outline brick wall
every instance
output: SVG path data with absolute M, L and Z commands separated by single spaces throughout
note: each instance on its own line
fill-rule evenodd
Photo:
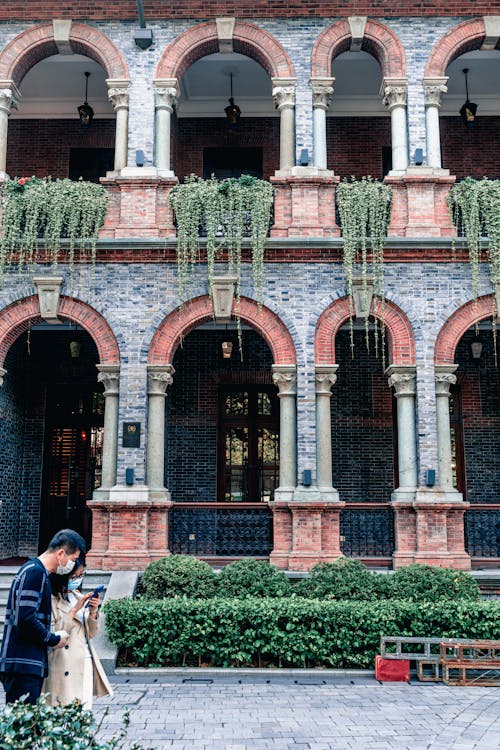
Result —
M 342 329 L 337 337 L 336 360 L 340 365 L 337 375 L 337 381 L 332 388 L 331 406 L 333 485 L 338 489 L 341 500 L 348 502 L 388 502 L 395 485 L 394 477 L 392 395 L 383 372 L 382 361 L 375 356 L 371 340 L 372 351 L 367 353 L 363 331 L 354 331 L 354 358 L 351 357 L 349 329 Z
M 268 346 L 258 334 L 252 331 L 243 331 L 243 363 L 239 355 L 236 331 L 226 332 L 194 331 L 186 337 L 182 346 L 177 350 L 174 360 L 175 375 L 173 384 L 167 395 L 167 436 L 166 485 L 171 492 L 173 500 L 182 502 L 213 501 L 217 500 L 217 416 L 219 383 L 234 381 L 271 383 L 272 356 Z M 224 362 L 221 355 L 221 342 L 229 337 L 234 343 L 233 353 L 229 362 Z
M 180 119 L 177 123 L 176 128 L 178 138 L 175 156 L 175 172 L 180 178 L 190 174 L 203 175 L 203 147 L 263 147 L 263 178 L 268 179 L 279 167 L 279 133 L 280 125 L 279 118 L 244 118 L 243 116 L 236 130 L 232 130 L 227 127 L 226 120 L 221 118 L 209 118 L 205 119 L 189 118 Z
M 383 177 L 382 146 L 391 146 L 391 127 L 390 118 L 380 117 L 352 117 L 341 118 L 327 117 L 327 142 L 328 168 L 334 170 L 335 174 L 341 177 L 348 177 L 352 175 L 359 178 L 367 174 L 379 179 Z
M 115 137 L 115 123 L 114 119 L 104 120 L 94 120 L 89 130 L 83 130 L 78 120 L 19 120 L 10 120 L 8 134 L 7 173 L 11 176 L 38 176 L 67 177 L 69 169 L 70 148 L 113 148 Z
M 374 0 L 346 3 L 341 0 L 325 1 L 293 0 L 283 3 L 279 0 L 241 0 L 206 0 L 202 3 L 182 0 L 174 4 L 166 3 L 162 0 L 147 0 L 144 4 L 146 20 L 157 18 L 208 18 L 220 16 L 257 17 L 275 17 L 313 16 L 346 17 L 352 15 L 366 15 L 388 17 L 396 17 L 408 14 L 419 16 L 447 16 L 493 14 L 498 13 L 500 7 L 498 1 L 474 0 L 441 0 L 431 3 L 423 3 L 419 0 L 392 0 L 388 2 L 378 2 Z M 0 9 L 0 20 L 31 20 L 59 18 L 71 18 L 75 20 L 121 19 L 131 21 L 137 21 L 137 6 L 133 0 L 87 0 L 83 2 L 68 0 L 62 5 L 56 0 L 36 0 L 28 3 L 24 0 L 5 0 Z
M 459 180 L 469 176 L 476 178 L 488 177 L 494 179 L 500 179 L 500 117 L 481 117 L 479 107 L 476 124 L 470 129 L 465 126 L 460 117 L 441 117 L 440 122 L 442 157 L 443 167 L 450 170 L 450 174 L 455 175 Z

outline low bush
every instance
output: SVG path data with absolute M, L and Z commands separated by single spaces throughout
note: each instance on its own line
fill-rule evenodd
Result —
M 342 557 L 332 563 L 321 563 L 313 567 L 308 577 L 303 579 L 296 584 L 294 590 L 300 597 L 330 600 L 343 600 L 347 599 L 364 600 L 371 600 L 378 598 L 387 598 L 387 575 L 370 572 L 361 562 L 350 558 Z
M 217 580 L 218 595 L 225 597 L 242 597 L 255 596 L 282 597 L 291 595 L 291 586 L 285 574 L 274 566 L 265 561 L 245 559 L 230 564 L 222 568 Z
M 391 598 L 404 598 L 412 601 L 431 600 L 453 600 L 460 599 L 475 600 L 479 599 L 480 593 L 478 584 L 472 575 L 466 572 L 420 564 L 414 564 L 398 569 L 393 575 L 388 576 L 389 582 L 388 593 Z
M 309 600 L 292 596 L 287 598 L 208 599 L 203 601 L 182 597 L 159 601 L 123 599 L 111 601 L 105 605 L 107 633 L 113 643 L 121 649 L 122 660 L 128 664 L 142 666 L 252 666 L 372 668 L 375 654 L 379 652 L 381 635 L 424 636 L 490 639 L 498 637 L 498 623 L 500 619 L 500 601 L 441 601 L 431 602 L 389 601 L 361 602 Z
M 141 580 L 141 584 L 145 598 L 158 599 L 182 595 L 201 598 L 207 598 L 216 594 L 216 576 L 210 566 L 206 563 L 188 555 L 172 555 L 150 563 L 146 568 Z
M 97 738 L 103 719 L 97 725 L 91 712 L 85 710 L 78 700 L 67 706 L 47 706 L 42 695 L 34 706 L 21 701 L 6 705 L 0 715 L 0 748 L 16 750 L 117 750 L 125 746 L 129 721 L 129 711 L 124 711 L 122 728 L 110 738 L 101 742 Z M 135 742 L 126 746 L 131 750 L 143 750 L 142 746 Z

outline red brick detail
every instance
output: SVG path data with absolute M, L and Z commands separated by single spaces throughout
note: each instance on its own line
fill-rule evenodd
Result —
M 148 364 L 161 364 L 172 363 L 175 352 L 180 342 L 188 333 L 206 320 L 210 320 L 213 316 L 213 308 L 209 296 L 203 296 L 191 300 L 168 315 L 159 326 L 153 338 L 148 358 Z M 233 314 L 237 314 L 243 321 L 260 333 L 268 344 L 273 355 L 274 364 L 296 364 L 295 348 L 290 334 L 278 316 L 265 306 L 259 307 L 256 302 L 241 296 L 238 308 L 235 300 L 233 304 Z
M 58 54 L 58 50 L 54 40 L 52 23 L 45 23 L 26 30 L 10 41 L 0 54 L 0 80 L 13 80 L 18 87 L 27 72 L 36 64 L 47 57 Z M 105 35 L 97 29 L 81 23 L 73 23 L 71 27 L 70 41 L 73 51 L 78 54 L 82 54 L 94 60 L 104 68 L 108 78 L 119 79 L 128 79 L 128 69 L 123 55 Z
M 207 22 L 196 25 L 179 35 L 164 51 L 157 66 L 155 78 L 159 79 L 170 78 L 176 78 L 180 80 L 188 68 L 199 59 L 205 56 L 219 51 L 219 46 L 215 22 Z M 246 23 L 237 21 L 234 28 L 233 41 L 234 51 L 252 58 L 262 66 L 271 77 L 295 77 L 293 65 L 286 51 L 272 35 L 251 23 Z
M 406 62 L 404 48 L 396 34 L 384 24 L 368 18 L 361 48 L 373 55 L 380 64 L 383 77 L 406 77 Z M 336 56 L 349 49 L 351 41 L 350 25 L 344 20 L 333 24 L 321 33 L 314 46 L 312 56 L 312 77 L 331 77 L 332 63 Z
M 292 548 L 293 539 L 292 526 L 292 515 L 286 503 L 273 502 L 269 504 L 273 513 L 273 549 L 270 555 L 270 563 L 281 569 L 288 569 L 290 552 Z
M 447 68 L 451 62 L 464 53 L 480 48 L 485 38 L 485 33 L 484 22 L 480 17 L 476 19 L 465 21 L 457 25 L 448 31 L 435 45 L 429 57 L 425 71 L 425 77 L 429 77 L 444 76 Z
M 401 310 L 393 303 L 388 300 L 383 301 L 374 297 L 372 302 L 371 315 L 384 322 L 388 334 L 389 354 L 389 363 L 403 365 L 415 364 L 415 349 L 413 333 L 410 322 Z M 343 324 L 349 319 L 351 313 L 349 297 L 343 297 L 331 303 L 321 315 L 316 328 L 315 343 L 315 364 L 332 364 L 336 362 L 335 342 L 336 334 Z
M 436 339 L 434 360 L 437 365 L 454 363 L 455 351 L 458 343 L 463 335 L 476 323 L 486 318 L 490 318 L 496 314 L 496 307 L 494 295 L 488 295 L 469 302 L 464 305 L 454 312 L 442 327 Z
M 388 232 L 388 236 L 434 237 L 455 235 L 456 231 L 450 216 L 447 201 L 450 189 L 456 178 L 452 176 L 447 177 L 406 175 L 401 177 L 385 177 L 384 182 L 392 188 L 392 203 L 391 218 Z
M 109 325 L 99 313 L 84 302 L 68 297 L 61 296 L 57 313 L 62 317 L 70 320 L 80 325 L 90 334 L 97 346 L 100 363 L 113 364 L 119 364 L 120 360 L 119 348 L 115 337 Z M 31 326 L 42 322 L 37 295 L 16 301 L 0 312 L 0 367 L 4 362 L 8 351 L 17 338 Z
M 169 195 L 171 190 L 177 183 L 177 179 L 136 179 L 132 180 L 120 178 L 108 179 L 103 177 L 100 182 L 107 188 L 109 195 L 109 201 L 105 221 L 99 235 L 101 239 L 116 238 L 176 237 L 176 231 L 173 221 L 173 212 L 169 202 Z
M 274 214 L 274 222 L 270 235 L 274 237 L 311 236 L 317 237 L 340 236 L 340 230 L 335 221 L 335 188 L 339 181 L 338 177 L 328 178 L 311 177 L 307 178 L 289 177 L 285 178 L 271 177 L 271 181 L 275 189 Z

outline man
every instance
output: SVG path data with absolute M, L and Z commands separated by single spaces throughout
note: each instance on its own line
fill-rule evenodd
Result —
M 27 703 L 35 703 L 40 695 L 43 681 L 48 673 L 48 647 L 61 648 L 66 645 L 68 638 L 66 631 L 51 632 L 51 589 L 48 574 L 53 573 L 63 574 L 71 572 L 79 555 L 85 554 L 86 546 L 82 537 L 76 531 L 65 529 L 58 532 L 53 538 L 47 550 L 38 557 L 27 562 L 19 570 L 11 586 L 8 599 L 4 632 L 0 653 L 0 679 L 3 683 L 6 694 L 6 702 L 11 703 L 27 694 Z

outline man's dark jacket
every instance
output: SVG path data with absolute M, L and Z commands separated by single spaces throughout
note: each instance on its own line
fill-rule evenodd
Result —
M 0 653 L 0 674 L 27 674 L 46 678 L 48 673 L 47 662 L 48 647 L 58 645 L 60 637 L 50 632 L 51 618 L 51 589 L 47 571 L 39 559 L 35 558 L 24 564 L 18 572 L 11 586 L 8 599 L 4 632 Z

